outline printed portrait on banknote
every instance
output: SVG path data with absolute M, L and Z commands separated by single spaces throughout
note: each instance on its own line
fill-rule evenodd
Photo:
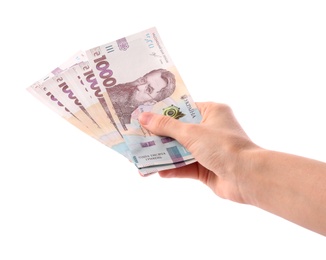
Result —
M 117 115 L 121 121 L 125 124 L 130 124 L 131 119 L 131 115 L 139 106 L 143 105 L 147 106 L 153 105 L 163 100 L 172 95 L 176 87 L 176 82 L 175 77 L 173 73 L 165 69 L 157 69 L 151 71 L 140 77 L 131 82 L 123 83 L 107 89 L 111 100 Z

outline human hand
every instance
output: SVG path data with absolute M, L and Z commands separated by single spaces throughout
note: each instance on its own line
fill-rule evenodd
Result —
M 202 120 L 200 124 L 183 123 L 171 117 L 145 112 L 140 115 L 139 120 L 143 127 L 157 135 L 166 136 L 170 136 L 178 141 L 192 153 L 198 162 L 183 167 L 159 172 L 161 177 L 168 177 L 191 178 L 200 180 L 214 191 L 220 197 L 242 203 L 246 203 L 241 190 L 241 184 L 243 180 L 243 169 L 250 167 L 250 151 L 260 148 L 251 141 L 234 116 L 231 108 L 226 105 L 209 102 L 196 104 L 202 116 Z

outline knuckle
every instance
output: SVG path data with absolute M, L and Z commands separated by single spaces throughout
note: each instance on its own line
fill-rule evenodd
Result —
M 222 118 L 227 117 L 233 114 L 232 108 L 229 105 L 221 103 L 211 103 L 210 105 L 210 109 L 216 116 L 221 117 L 222 115 Z
M 215 108 L 218 112 L 223 113 L 227 113 L 231 112 L 232 109 L 231 108 L 229 105 L 221 103 L 217 103 L 219 104 L 215 104 Z

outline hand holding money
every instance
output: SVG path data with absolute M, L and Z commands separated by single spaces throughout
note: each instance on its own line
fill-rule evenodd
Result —
M 173 117 L 183 122 L 197 123 L 201 122 L 201 116 L 183 81 L 164 46 L 156 28 L 151 28 L 136 34 L 90 49 L 85 52 L 79 52 L 44 78 L 29 86 L 28 91 L 72 124 L 95 139 L 124 156 L 137 167 L 140 173 L 144 176 L 161 170 L 175 168 L 195 162 L 193 156 L 180 144 L 172 138 L 154 135 L 139 125 L 138 116 L 143 112 L 148 111 Z

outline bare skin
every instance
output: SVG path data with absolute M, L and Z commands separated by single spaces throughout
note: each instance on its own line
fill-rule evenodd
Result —
M 183 123 L 170 117 L 149 113 L 142 113 L 139 118 L 140 123 L 147 129 L 157 135 L 169 136 L 177 140 L 190 151 L 196 159 L 197 163 L 175 169 L 159 172 L 161 177 L 193 178 L 201 181 L 213 190 L 219 197 L 241 203 L 253 205 L 279 216 L 310 230 L 320 234 L 326 236 L 326 163 L 307 158 L 285 153 L 268 150 L 260 147 L 251 141 L 236 119 L 231 108 L 227 105 L 209 102 L 197 104 L 203 118 L 200 124 Z

